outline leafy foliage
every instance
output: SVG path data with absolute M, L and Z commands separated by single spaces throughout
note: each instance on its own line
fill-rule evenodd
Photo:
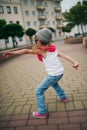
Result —
M 9 24 L 5 26 L 5 32 L 9 34 L 8 35 L 12 37 L 17 36 L 17 37 L 21 36 L 21 38 L 24 34 L 24 31 L 22 26 L 18 24 Z
M 81 25 L 82 32 L 84 33 L 83 30 L 83 25 L 86 25 L 87 23 L 87 1 L 86 1 L 82 3 L 80 2 L 79 1 L 76 5 L 71 8 L 69 12 L 64 13 L 64 16 L 66 20 L 68 23 L 73 25 L 73 28 L 76 24 L 77 26 Z
M 26 33 L 26 36 L 27 34 L 30 38 L 32 44 L 32 37 L 36 32 L 36 30 L 31 28 L 28 28 L 25 33 Z
M 4 28 L 4 32 L 5 32 L 4 36 L 6 34 L 8 38 L 10 35 L 12 37 L 13 47 L 15 48 L 14 38 L 17 36 L 18 37 L 22 37 L 24 34 L 24 30 L 22 26 L 18 24 L 7 24 Z M 15 39 L 16 43 L 18 42 L 16 41 Z
M 0 19 L 0 29 L 4 27 L 6 25 L 6 21 L 4 19 Z
M 28 28 L 26 31 L 26 35 L 31 36 L 29 37 L 33 36 L 36 32 L 37 31 L 31 28 Z
M 6 35 L 4 30 L 5 24 L 6 26 L 6 21 L 4 19 L 0 19 L 0 39 L 4 39 L 5 35 Z
M 54 34 L 55 30 L 55 29 L 51 27 L 48 27 L 48 29 L 50 29 Z
M 71 32 L 71 30 L 74 26 L 74 24 L 73 23 L 69 23 L 64 27 L 62 29 L 63 32 L 69 32 L 67 33 Z

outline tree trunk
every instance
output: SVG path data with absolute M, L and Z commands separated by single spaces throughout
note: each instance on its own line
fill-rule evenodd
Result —
M 14 37 L 12 37 L 13 48 L 17 47 L 15 46 Z
M 7 43 L 5 43 L 6 49 L 8 48 Z
M 6 50 L 8 48 L 7 44 L 10 43 L 6 40 L 9 38 L 5 38 L 5 44 Z
M 85 33 L 87 33 L 86 30 L 86 23 L 84 26 Z
M 79 25 L 77 25 L 78 35 L 80 33 L 79 29 Z
M 33 43 L 32 36 L 30 36 L 30 39 L 32 45 Z
M 83 25 L 81 24 L 82 35 L 84 36 Z

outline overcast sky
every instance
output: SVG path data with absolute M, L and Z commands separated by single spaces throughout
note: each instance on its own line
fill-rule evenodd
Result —
M 61 4 L 62 10 L 62 12 L 66 12 L 64 11 L 68 10 L 79 1 L 83 1 L 81 0 L 62 0 Z

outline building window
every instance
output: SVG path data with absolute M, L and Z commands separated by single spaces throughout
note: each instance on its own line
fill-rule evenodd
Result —
M 7 14 L 11 14 L 11 10 L 10 6 L 6 6 L 7 12 Z
M 44 12 L 43 11 L 39 11 L 38 14 L 40 16 L 44 15 Z
M 44 6 L 47 7 L 48 7 L 48 6 L 47 2 L 44 2 Z
M 42 5 L 42 1 L 37 1 L 37 5 L 39 6 Z
M 56 7 L 61 8 L 61 7 L 60 3 L 56 3 Z
M 45 25 L 45 23 L 42 19 L 42 21 L 40 21 L 40 26 Z
M 52 16 L 53 18 L 54 16 L 54 12 L 51 12 Z
M 29 16 L 29 11 L 27 9 L 25 12 L 26 17 L 27 16 Z
M 53 25 L 55 25 L 55 21 L 53 21 Z
M 34 0 L 31 0 L 31 6 L 34 6 Z
M 14 13 L 17 14 L 18 14 L 18 9 L 15 5 L 14 9 Z
M 8 44 L 9 43 L 9 39 L 7 39 L 9 38 L 5 39 L 5 43 Z
M 22 37 L 18 37 L 19 41 L 23 41 Z
M 14 23 L 12 22 L 14 21 L 9 21 L 10 24 Z
M 50 21 L 47 21 L 47 25 L 50 25 Z
M 60 16 L 60 12 L 56 12 L 56 16 Z
M 36 16 L 36 15 L 35 11 L 32 11 L 32 15 L 35 16 Z
M 27 26 L 30 26 L 30 21 L 27 21 Z
M 4 13 L 3 6 L 0 6 L 0 14 L 3 14 Z
M 23 0 L 24 5 L 27 6 L 27 0 Z
M 20 22 L 18 21 L 15 22 L 18 24 L 20 24 Z
M 36 20 L 35 22 L 34 20 L 34 26 L 38 25 L 37 24 Z
M 49 14 L 49 12 L 46 12 L 46 16 L 50 15 Z
M 59 20 L 58 22 L 57 20 L 57 25 L 61 25 L 61 20 Z

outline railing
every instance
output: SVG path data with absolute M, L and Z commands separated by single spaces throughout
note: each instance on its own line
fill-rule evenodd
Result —
M 45 10 L 46 9 L 44 5 L 37 5 L 37 10 Z
M 56 20 L 62 20 L 62 16 L 56 16 Z
M 60 13 L 61 9 L 60 7 L 59 7 L 55 7 L 55 11 L 59 11 Z
M 65 26 L 62 24 L 58 25 L 57 23 L 56 27 L 59 28 L 61 28 Z
M 42 28 L 46 28 L 48 26 L 45 24 L 40 24 L 39 26 L 40 30 Z
M 46 15 L 40 15 L 39 14 L 38 19 L 46 19 L 47 18 Z

